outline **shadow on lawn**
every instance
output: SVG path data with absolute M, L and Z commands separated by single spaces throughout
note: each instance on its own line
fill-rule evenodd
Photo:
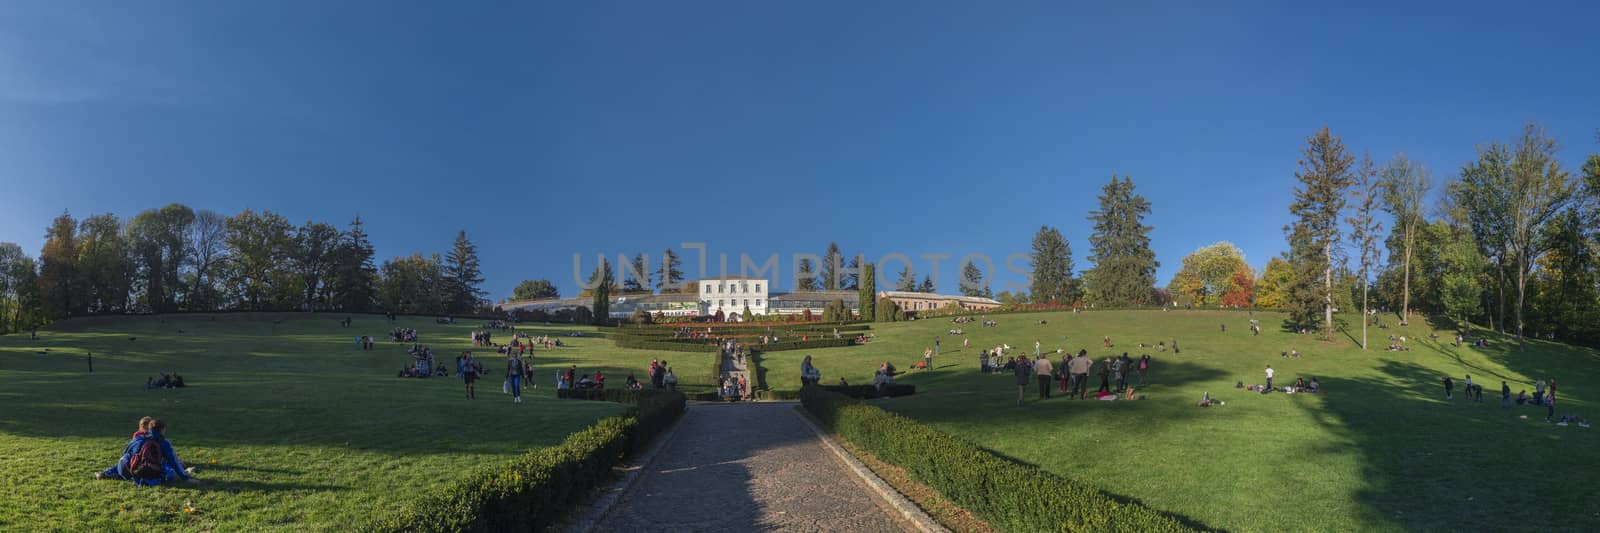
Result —
M 1575 427 L 1558 428 L 1543 422 L 1544 409 L 1519 406 L 1501 407 L 1498 384 L 1485 379 L 1483 402 L 1468 400 L 1458 377 L 1454 400 L 1445 400 L 1441 372 L 1407 361 L 1385 359 L 1378 367 L 1379 375 L 1367 378 L 1322 377 L 1323 401 L 1300 403 L 1334 440 L 1326 445 L 1330 451 L 1354 447 L 1360 455 L 1362 483 L 1353 496 L 1365 513 L 1359 518 L 1372 528 L 1400 528 L 1408 530 L 1592 530 L 1600 528 L 1600 492 L 1570 489 L 1592 485 L 1591 473 L 1600 466 L 1589 430 Z

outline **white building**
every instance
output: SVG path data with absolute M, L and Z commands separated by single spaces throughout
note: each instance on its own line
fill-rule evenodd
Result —
M 742 313 L 747 306 L 754 315 L 766 315 L 768 310 L 770 284 L 768 280 L 741 276 L 725 276 L 716 278 L 698 280 L 699 300 L 704 315 L 714 315 L 721 311 L 725 316 Z

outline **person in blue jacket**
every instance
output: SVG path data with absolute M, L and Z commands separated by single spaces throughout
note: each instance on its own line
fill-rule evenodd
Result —
M 140 430 L 134 434 L 116 465 L 101 472 L 95 474 L 96 479 L 111 479 L 132 481 L 141 486 L 154 486 L 177 478 L 191 483 L 199 481 L 192 477 L 193 469 L 184 467 L 177 457 L 170 442 L 163 436 L 166 426 L 164 421 L 157 418 L 145 417 L 140 420 Z M 130 462 L 146 442 L 153 439 L 158 443 L 161 450 L 163 474 L 155 478 L 138 478 L 130 471 Z

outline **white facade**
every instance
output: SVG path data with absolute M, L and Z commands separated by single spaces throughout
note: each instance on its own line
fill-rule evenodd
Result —
M 769 280 L 739 277 L 728 277 L 699 280 L 699 300 L 705 315 L 714 315 L 721 310 L 725 316 L 742 313 L 746 306 L 756 315 L 768 314 L 770 284 Z

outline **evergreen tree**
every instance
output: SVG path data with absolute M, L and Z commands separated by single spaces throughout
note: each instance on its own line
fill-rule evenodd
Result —
M 842 271 L 844 267 L 844 259 L 837 244 L 831 242 L 828 247 L 822 259 L 821 274 L 821 285 L 824 290 L 839 290 L 843 287 L 844 277 Z
M 925 275 L 924 279 L 917 289 L 917 292 L 928 293 L 936 293 L 936 288 L 934 283 L 931 279 L 931 276 Z
M 744 322 L 749 323 L 754 322 L 755 316 L 747 303 L 743 307 L 742 316 Z
M 682 292 L 682 287 L 677 285 L 683 280 L 683 272 L 678 268 L 682 265 L 680 259 L 670 248 L 665 250 L 662 263 L 656 272 L 656 288 L 663 294 Z
M 1285 228 L 1288 235 L 1290 262 L 1294 269 L 1286 302 L 1292 324 L 1308 328 L 1320 326 L 1325 339 L 1333 335 L 1334 281 L 1335 250 L 1340 239 L 1340 215 L 1345 205 L 1345 191 L 1350 185 L 1354 157 L 1347 153 L 1342 140 L 1324 127 L 1308 138 L 1296 177 L 1300 184 L 1294 190 L 1295 200 L 1289 208 L 1296 220 Z
M 796 291 L 814 291 L 818 290 L 817 278 L 813 275 L 814 269 L 812 262 L 809 258 L 802 258 L 800 262 L 799 269 L 796 278 Z
M 341 241 L 336 254 L 332 304 L 337 309 L 353 312 L 364 312 L 371 311 L 377 298 L 378 271 L 374 264 L 374 249 L 367 235 L 364 231 L 362 219 L 357 215 L 351 222 L 349 228 L 341 237 Z
M 847 268 L 843 273 L 841 277 L 841 290 L 855 290 L 859 289 L 863 259 L 859 254 L 851 258 Z
M 444 272 L 450 293 L 449 308 L 452 313 L 466 313 L 474 311 L 485 293 L 479 288 L 484 279 L 481 273 L 480 264 L 475 245 L 469 241 L 464 230 L 460 230 L 444 263 Z
M 639 253 L 632 259 L 626 272 L 624 272 L 625 278 L 623 285 L 623 293 L 631 293 L 648 292 L 650 283 L 647 259 L 645 253 Z
M 987 298 L 992 296 L 992 292 L 984 278 L 982 270 L 973 262 L 968 262 L 963 266 L 962 279 L 959 285 L 960 291 L 963 295 L 973 297 L 983 297 Z
M 1143 218 L 1151 212 L 1150 203 L 1141 195 L 1135 194 L 1131 178 L 1113 176 L 1111 182 L 1104 186 L 1099 201 L 1099 209 L 1089 214 L 1095 226 L 1090 238 L 1092 254 L 1088 259 L 1095 265 L 1083 274 L 1087 300 L 1103 306 L 1128 306 L 1148 304 L 1155 281 L 1155 271 L 1159 265 L 1151 248 L 1149 234 L 1152 228 L 1143 223 Z
M 902 313 L 897 304 L 891 298 L 885 297 L 877 300 L 874 309 L 875 314 L 874 319 L 878 322 L 895 322 L 900 320 Z M 863 313 L 863 319 L 867 315 Z
M 907 264 L 902 271 L 895 287 L 895 291 L 906 292 L 917 292 L 917 282 L 911 265 Z
M 615 285 L 614 280 L 615 276 L 611 266 L 607 260 L 602 258 L 590 280 L 590 284 L 594 287 L 591 291 L 592 300 L 591 309 L 593 313 L 593 324 L 598 325 L 605 325 L 609 317 L 609 307 L 613 289 Z
M 1034 302 L 1043 303 L 1072 304 L 1076 299 L 1077 293 L 1076 283 L 1072 275 L 1074 268 L 1069 244 L 1057 229 L 1047 226 L 1041 226 L 1033 239 L 1031 256 L 1032 268 L 1030 293 Z
M 858 299 L 860 308 L 860 313 L 863 319 L 876 318 L 875 306 L 877 301 L 876 290 L 876 269 L 874 263 L 866 263 L 861 265 L 861 271 L 859 277 Z
M 1369 305 L 1368 298 L 1370 273 L 1381 258 L 1376 241 L 1382 226 L 1374 219 L 1374 213 L 1378 208 L 1381 184 L 1375 177 L 1377 173 L 1370 159 L 1364 156 L 1356 172 L 1352 191 L 1354 195 L 1354 213 L 1345 221 L 1351 226 L 1351 239 L 1358 249 L 1359 266 L 1359 281 L 1361 289 L 1360 304 L 1362 315 L 1362 332 L 1361 343 L 1363 351 L 1368 348 L 1367 330 Z

